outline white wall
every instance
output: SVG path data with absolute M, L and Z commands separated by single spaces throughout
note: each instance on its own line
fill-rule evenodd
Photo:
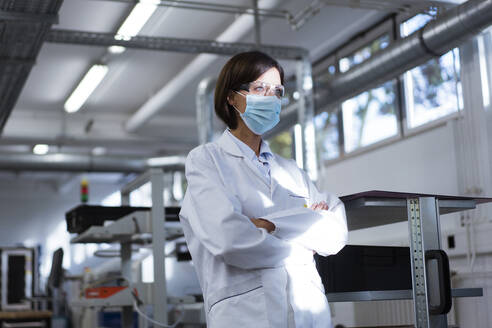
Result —
M 51 267 L 51 252 L 62 242 L 71 238 L 66 230 L 65 215 L 67 211 L 80 204 L 80 185 L 81 175 L 67 176 L 67 179 L 46 179 L 35 182 L 31 179 L 22 175 L 13 176 L 0 180 L 0 227 L 0 246 L 14 246 L 21 245 L 30 246 L 41 245 L 41 260 L 46 272 Z M 101 176 L 88 174 L 89 184 L 89 204 L 98 204 L 102 198 L 118 188 L 113 179 L 100 181 Z M 64 261 L 65 267 L 70 263 L 69 253 L 66 249 Z M 52 236 L 54 231 L 58 231 L 56 236 Z
M 341 161 L 324 168 L 323 176 L 319 184 L 321 189 L 333 192 L 339 196 L 370 190 L 381 190 L 406 192 L 458 195 L 457 174 L 453 128 L 452 124 L 446 124 L 368 152 Z M 395 224 L 349 232 L 349 244 L 366 244 L 407 245 L 407 222 L 401 222 Z M 442 216 L 442 229 L 447 230 L 456 226 L 457 214 Z
M 338 194 L 343 195 L 369 190 L 384 190 L 449 194 L 456 194 L 458 190 L 455 157 L 454 137 L 452 128 L 449 124 L 418 134 L 366 153 L 361 154 L 326 167 L 323 178 L 322 187 L 328 190 L 332 190 Z

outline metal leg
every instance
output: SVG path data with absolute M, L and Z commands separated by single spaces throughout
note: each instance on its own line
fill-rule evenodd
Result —
M 163 200 L 163 190 L 164 188 L 163 173 L 161 169 L 151 169 L 151 176 L 152 198 L 152 223 L 154 270 L 154 290 L 153 294 L 154 316 L 155 320 L 156 320 L 167 325 L 167 294 L 166 285 L 165 262 L 165 242 L 166 238 L 164 225 L 165 211 Z
M 448 328 L 446 314 L 431 314 L 429 311 L 429 303 L 434 303 L 439 296 L 440 280 L 435 264 L 429 260 L 426 264 L 425 254 L 428 250 L 441 250 L 439 220 L 438 201 L 433 197 L 423 197 L 407 200 L 407 204 L 409 225 L 411 260 L 413 292 L 415 316 L 415 324 L 416 328 Z
M 132 253 L 131 247 L 131 243 L 121 243 L 121 247 L 120 254 L 121 252 L 122 270 L 122 275 L 131 282 L 132 280 L 132 268 L 131 257 Z M 122 307 L 122 328 L 133 328 L 133 308 L 130 306 Z

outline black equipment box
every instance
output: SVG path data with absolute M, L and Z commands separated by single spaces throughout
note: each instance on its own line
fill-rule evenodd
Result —
M 113 221 L 121 218 L 136 211 L 150 211 L 150 207 L 135 207 L 127 206 L 113 207 L 89 205 L 79 205 L 66 213 L 65 215 L 68 233 L 82 233 L 90 227 L 93 226 L 103 226 L 105 221 Z M 165 207 L 166 216 L 165 221 L 179 221 L 179 217 L 180 207 Z
M 410 247 L 363 246 L 355 245 L 347 245 L 340 252 L 335 255 L 324 257 L 317 255 L 315 257 L 318 271 L 321 277 L 326 293 L 334 293 L 364 291 L 405 290 L 412 289 L 412 282 L 410 256 Z

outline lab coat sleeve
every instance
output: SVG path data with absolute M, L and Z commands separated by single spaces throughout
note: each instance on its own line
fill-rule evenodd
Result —
M 324 200 L 329 206 L 329 210 L 313 210 L 309 208 L 296 208 L 272 213 L 262 217 L 276 225 L 276 229 L 274 235 L 281 239 L 291 242 L 297 243 L 307 248 L 315 251 L 322 256 L 332 255 L 337 253 L 347 244 L 348 231 L 344 204 L 339 198 L 331 194 L 326 195 L 318 191 L 316 187 L 303 172 L 304 178 L 309 186 L 309 191 L 310 203 L 316 203 Z
M 192 151 L 186 160 L 186 176 L 188 184 L 187 191 L 180 216 L 187 220 L 196 238 L 215 256 L 220 256 L 227 264 L 245 269 L 252 269 L 276 267 L 297 259 L 306 258 L 306 254 L 309 250 L 299 245 L 292 245 L 285 241 L 271 235 L 264 229 L 259 229 L 245 216 L 241 212 L 241 205 L 239 199 L 226 187 L 214 164 L 211 156 L 203 148 L 198 152 Z

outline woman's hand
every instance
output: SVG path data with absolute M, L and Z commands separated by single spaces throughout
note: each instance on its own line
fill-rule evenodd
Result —
M 252 223 L 258 228 L 263 228 L 267 230 L 270 233 L 275 230 L 275 225 L 271 222 L 267 220 L 259 218 L 251 218 Z
M 318 203 L 313 203 L 310 207 L 310 209 L 315 210 L 328 210 L 329 208 L 325 201 L 322 201 Z

